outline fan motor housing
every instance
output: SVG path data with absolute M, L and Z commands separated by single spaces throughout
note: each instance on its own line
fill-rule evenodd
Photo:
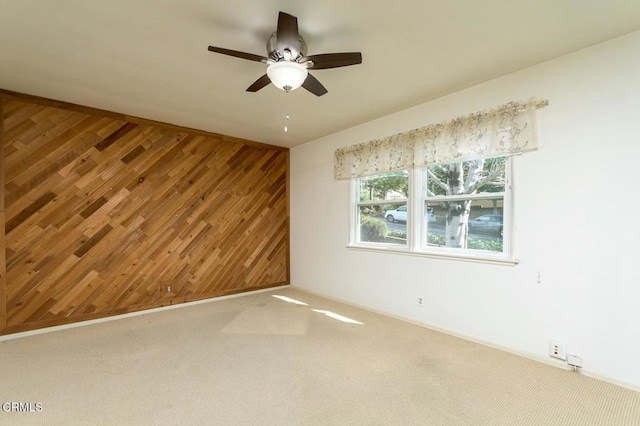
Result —
M 279 52 L 277 46 L 277 31 L 274 31 L 269 38 L 267 42 L 267 49 L 268 57 L 274 61 L 278 61 L 284 59 L 282 52 Z M 297 60 L 307 55 L 307 46 L 304 40 L 300 34 L 298 38 L 299 42 L 297 48 L 297 56 L 292 58 L 292 60 Z

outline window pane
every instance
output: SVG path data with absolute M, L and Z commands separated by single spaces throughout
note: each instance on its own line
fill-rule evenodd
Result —
M 377 175 L 369 177 L 360 178 L 360 196 L 359 201 L 378 201 L 404 199 L 408 198 L 408 171 L 402 171 L 385 174 Z
M 391 203 L 387 205 L 359 205 L 359 214 L 360 242 L 371 242 L 400 245 L 405 246 L 407 242 L 406 215 L 406 205 L 403 201 L 402 203 Z
M 428 197 L 450 195 L 458 195 L 466 193 L 480 193 L 505 192 L 505 171 L 506 157 L 497 157 L 478 160 L 427 167 L 427 171 L 424 175 L 425 183 L 424 188 L 424 197 Z M 477 183 L 481 183 L 480 187 L 476 187 Z
M 502 196 L 491 199 L 451 201 L 438 203 L 426 201 L 425 203 L 427 238 L 427 246 L 434 247 L 444 247 L 479 250 L 494 252 L 503 252 L 503 217 L 504 201 Z

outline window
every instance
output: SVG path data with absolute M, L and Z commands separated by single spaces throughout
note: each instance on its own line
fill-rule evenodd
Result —
M 535 115 L 536 109 L 549 105 L 547 100 L 524 102 L 512 102 L 487 110 L 338 149 L 334 153 L 334 179 L 350 179 L 352 192 L 351 227 L 350 245 L 355 246 L 437 256 L 460 257 L 507 263 L 516 263 L 511 237 L 513 225 L 511 176 L 514 156 L 538 150 Z
M 409 192 L 409 171 L 404 171 L 365 177 L 357 180 L 355 239 L 358 243 L 385 245 L 400 247 L 407 247 L 407 233 L 406 228 L 408 219 L 407 208 L 407 203 Z
M 511 224 L 511 160 L 505 156 L 439 165 L 354 179 L 355 222 L 353 222 L 352 245 L 373 248 L 399 250 L 413 253 L 507 261 L 512 261 L 513 257 L 509 243 Z
M 504 227 L 506 186 L 508 161 L 504 156 L 428 167 L 423 169 L 423 202 L 426 208 L 432 208 L 437 219 L 433 222 L 426 222 L 426 238 L 422 245 L 424 249 L 437 248 L 464 250 L 475 250 L 492 254 L 498 253 L 504 254 Z

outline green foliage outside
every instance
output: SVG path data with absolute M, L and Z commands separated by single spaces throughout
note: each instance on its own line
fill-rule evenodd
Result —
M 388 233 L 388 229 L 387 225 L 383 220 L 375 218 L 369 217 L 364 217 L 361 221 L 361 241 L 378 242 L 383 242 Z
M 407 234 L 406 231 L 402 230 L 392 230 L 388 232 L 388 236 L 402 239 L 406 239 L 407 238 Z
M 503 241 L 498 241 L 488 240 L 472 238 L 468 238 L 468 247 L 469 249 L 499 252 L 503 252 Z M 427 244 L 438 246 L 445 246 L 445 236 L 442 234 L 428 233 Z
M 378 176 L 370 178 L 363 178 L 361 182 L 361 188 L 360 201 L 385 200 L 388 192 L 392 191 L 396 191 L 407 197 L 409 192 L 408 185 L 408 172 L 403 171 L 382 176 Z
M 503 252 L 503 245 L 502 241 L 483 240 L 479 239 L 469 238 L 468 241 L 468 249 L 491 251 L 498 252 Z
M 427 243 L 431 245 L 442 246 L 446 245 L 445 244 L 445 236 L 442 234 L 428 233 L 427 238 Z
M 385 234 L 378 229 L 387 228 L 386 224 L 381 220 L 373 218 L 367 218 L 362 220 L 362 237 L 365 238 L 365 227 L 369 233 L 368 238 L 364 241 L 371 241 L 382 242 L 387 237 L 406 240 L 408 233 L 404 230 L 390 230 Z M 468 249 L 498 252 L 502 252 L 503 248 L 503 241 L 488 240 L 473 238 L 468 238 Z M 442 234 L 430 233 L 428 235 L 428 244 L 438 246 L 445 246 L 445 236 Z

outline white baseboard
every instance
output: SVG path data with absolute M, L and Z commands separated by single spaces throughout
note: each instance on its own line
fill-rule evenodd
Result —
M 558 360 L 536 354 L 518 350 L 475 338 L 475 337 L 459 333 L 455 331 L 430 324 L 418 322 L 413 320 L 361 305 L 292 285 L 290 287 L 293 289 L 355 307 L 384 316 L 402 321 L 469 341 L 480 344 L 551 366 L 562 369 L 572 371 L 573 367 L 560 360 Z M 577 374 L 581 374 L 595 379 L 640 392 L 640 386 L 630 383 L 625 382 L 581 368 Z
M 209 303 L 271 291 L 291 287 L 288 285 L 282 285 L 258 290 L 217 297 L 182 303 L 128 313 L 90 320 L 77 322 L 63 325 L 55 326 L 0 336 L 0 342 L 15 339 L 74 328 L 123 319 L 132 317 L 145 315 L 169 310 L 183 308 L 202 304 Z

